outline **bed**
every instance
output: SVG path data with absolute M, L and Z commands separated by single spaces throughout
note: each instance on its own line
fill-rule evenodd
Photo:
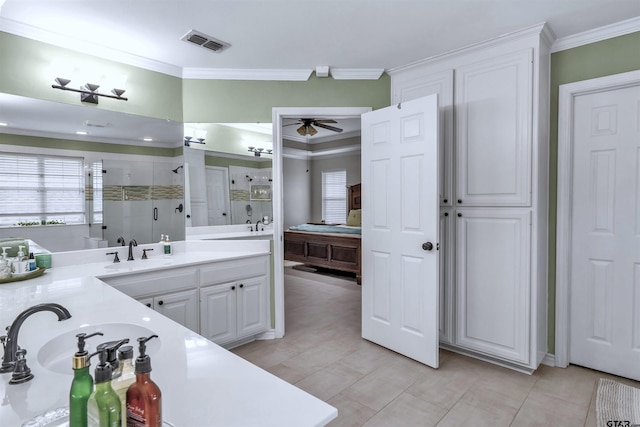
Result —
M 291 228 L 284 232 L 284 256 L 285 260 L 300 262 L 312 267 L 318 267 L 353 273 L 355 272 L 357 283 L 361 285 L 361 238 L 359 227 L 351 227 L 347 226 L 310 223 Z M 361 206 L 361 183 L 348 187 L 348 208 L 350 213 L 360 212 Z

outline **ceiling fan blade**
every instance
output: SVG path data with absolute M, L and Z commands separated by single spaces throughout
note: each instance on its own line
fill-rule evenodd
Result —
M 337 123 L 337 121 L 331 119 L 328 119 L 324 120 L 314 120 L 313 122 L 314 124 L 321 123 Z
M 331 126 L 321 123 L 315 122 L 315 125 L 321 128 L 322 128 L 336 132 L 340 133 L 341 132 L 344 130 L 333 126 Z
M 300 123 L 301 122 L 297 122 L 295 123 L 283 124 L 282 127 L 285 127 L 295 125 L 299 125 Z

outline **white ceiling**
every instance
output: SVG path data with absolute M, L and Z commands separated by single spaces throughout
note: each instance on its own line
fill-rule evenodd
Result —
M 561 38 L 640 16 L 640 0 L 289 0 L 5 0 L 0 0 L 0 30 L 17 34 L 124 62 L 147 60 L 151 68 L 155 66 L 179 73 L 189 69 L 314 69 L 318 65 L 351 69 L 390 69 L 495 37 L 546 21 L 557 37 Z M 215 53 L 180 40 L 191 28 L 232 44 L 227 51 Z

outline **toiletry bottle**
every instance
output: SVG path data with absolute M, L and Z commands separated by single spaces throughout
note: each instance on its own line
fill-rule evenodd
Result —
M 119 365 L 117 369 L 118 372 L 114 372 L 112 376 L 112 387 L 120 399 L 121 405 L 122 427 L 127 427 L 126 410 L 126 393 L 130 385 L 135 382 L 135 375 L 133 361 L 133 356 L 134 352 L 132 346 L 125 346 L 120 348 L 118 353 Z
M 164 244 L 165 238 L 164 234 L 161 234 L 161 237 L 159 242 L 160 244 Z
M 164 254 L 167 255 L 172 255 L 172 247 L 169 239 L 169 235 L 167 235 L 165 236 L 164 247 Z
M 28 260 L 29 262 L 29 271 L 33 271 L 36 270 L 36 263 L 35 258 L 33 252 L 30 252 Z
M 87 410 L 87 402 L 93 390 L 93 379 L 90 374 L 89 369 L 89 354 L 85 349 L 85 340 L 96 335 L 103 335 L 100 331 L 89 335 L 82 333 L 76 335 L 78 342 L 77 341 L 78 350 L 74 355 L 72 359 L 72 364 L 74 376 L 70 389 L 69 400 L 69 425 L 73 427 L 88 427 Z
M 135 363 L 135 369 L 136 381 L 129 388 L 126 394 L 127 406 L 127 426 L 132 427 L 162 427 L 162 421 L 161 394 L 159 387 L 150 379 L 151 365 L 150 357 L 146 353 L 146 342 L 153 338 L 157 338 L 157 335 L 153 335 L 147 338 L 144 337 L 138 338 L 139 346 L 139 355 Z
M 123 345 L 129 342 L 128 338 L 122 340 L 105 342 L 98 345 L 96 349 L 99 353 L 103 348 L 106 352 L 106 362 L 111 365 L 112 375 L 112 380 L 120 375 L 119 363 L 117 351 Z
M 17 274 L 24 273 L 25 271 L 25 264 L 24 260 L 25 260 L 24 250 L 25 246 L 19 246 L 19 250 L 15 259 L 14 264 L 14 273 L 19 273 Z
M 106 361 L 107 355 L 107 350 L 103 349 L 91 355 L 98 354 L 100 361 L 96 368 L 94 373 L 95 379 L 95 389 L 88 400 L 87 407 L 89 427 L 121 427 L 121 405 L 120 400 L 111 385 L 111 380 L 112 372 L 111 365 Z

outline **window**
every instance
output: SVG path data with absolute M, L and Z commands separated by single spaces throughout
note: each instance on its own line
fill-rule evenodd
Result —
M 327 223 L 345 223 L 347 215 L 346 173 L 345 170 L 338 171 L 322 172 L 322 214 L 323 220 Z
M 49 156 L 6 153 L 0 153 L 0 226 L 31 225 L 51 223 L 80 224 L 85 223 L 84 176 L 83 158 Z
M 89 208 L 91 213 L 90 215 L 91 221 L 94 224 L 103 222 L 103 182 L 102 161 L 98 162 L 91 163 L 91 178 L 93 195 L 92 193 L 92 202 Z

